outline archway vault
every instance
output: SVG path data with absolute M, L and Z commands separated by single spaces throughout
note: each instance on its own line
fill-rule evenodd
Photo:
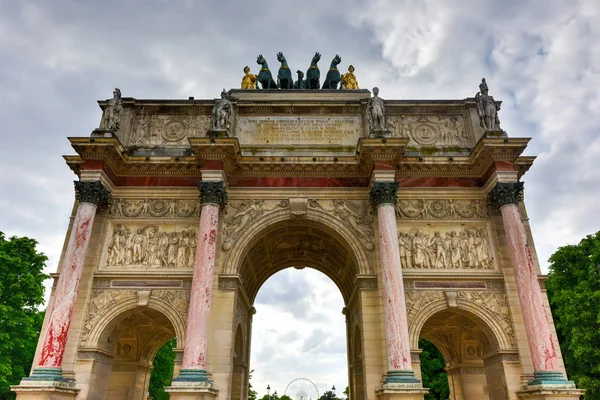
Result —
M 261 286 L 270 276 L 283 269 L 293 267 L 300 269 L 308 267 L 318 270 L 326 275 L 338 286 L 346 304 L 354 290 L 355 279 L 359 272 L 355 256 L 349 244 L 337 233 L 329 229 L 325 225 L 304 220 L 289 220 L 274 224 L 265 229 L 253 238 L 249 243 L 237 271 L 240 277 L 245 291 L 249 299 L 253 302 Z

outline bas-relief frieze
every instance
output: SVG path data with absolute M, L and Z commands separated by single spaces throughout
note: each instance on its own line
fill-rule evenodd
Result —
M 93 289 L 88 303 L 86 317 L 80 340 L 80 347 L 85 347 L 91 330 L 101 321 L 106 313 L 128 300 L 135 299 L 139 300 L 140 292 L 136 290 L 114 289 Z M 187 318 L 187 314 L 189 302 L 189 290 L 183 290 L 155 289 L 150 292 L 150 298 L 157 299 L 169 304 L 178 315 L 185 321 Z
M 396 215 L 398 219 L 473 219 L 486 218 L 488 215 L 486 204 L 484 200 L 480 199 L 462 200 L 464 199 L 398 199 L 396 206 Z
M 485 228 L 472 226 L 458 228 L 452 227 L 426 225 L 405 230 L 400 223 L 400 230 L 398 234 L 399 238 L 400 254 L 402 266 L 407 269 L 459 269 L 463 268 L 478 269 L 494 269 L 492 251 Z
M 394 115 L 388 117 L 387 124 L 388 129 L 392 132 L 392 137 L 408 138 L 409 142 L 408 147 L 413 146 L 417 147 L 426 146 L 469 147 L 474 144 L 465 126 L 464 116 L 460 115 Z
M 199 200 L 193 199 L 136 199 L 114 198 L 108 214 L 113 217 L 130 218 L 199 218 L 201 209 Z
M 197 230 L 194 226 L 176 225 L 161 226 L 157 225 L 119 225 L 114 226 L 111 234 L 107 240 L 106 257 L 103 266 L 107 268 L 146 269 L 157 269 L 161 268 L 176 269 L 185 269 L 193 267 L 197 241 Z
M 133 122 L 127 146 L 152 147 L 158 146 L 165 147 L 188 147 L 187 138 L 194 137 L 205 137 L 207 132 L 210 127 L 211 117 L 207 115 L 169 115 L 138 113 L 133 118 Z
M 242 144 L 264 144 L 269 145 L 273 144 L 336 145 L 355 145 L 361 134 L 361 117 L 357 116 L 304 116 L 300 117 L 294 116 L 240 116 L 237 121 L 236 134 Z

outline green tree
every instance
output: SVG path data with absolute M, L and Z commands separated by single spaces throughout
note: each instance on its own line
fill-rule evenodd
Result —
M 158 350 L 153 362 L 153 368 L 150 379 L 149 386 L 149 396 L 156 400 L 166 400 L 170 398 L 169 394 L 164 391 L 164 387 L 170 385 L 172 381 L 173 375 L 175 357 L 175 353 L 173 350 L 176 346 L 176 339 L 174 338 L 169 340 Z
M 258 394 L 253 388 L 252 383 L 251 385 L 252 374 L 254 370 L 251 370 L 249 374 L 249 379 L 248 396 L 248 400 L 257 400 L 257 396 Z
M 317 400 L 341 400 L 336 396 L 335 392 L 331 391 L 327 391 Z
M 0 399 L 9 399 L 14 398 L 14 394 L 9 393 L 11 385 L 19 383 L 21 378 L 29 374 L 44 315 L 37 308 L 43 304 L 44 289 L 43 282 L 49 276 L 43 273 L 47 258 L 44 254 L 36 251 L 37 241 L 26 237 L 12 237 L 7 240 L 4 233 L 0 232 Z
M 586 236 L 578 245 L 570 245 L 559 248 L 550 258 L 550 268 L 546 286 L 565 364 L 569 377 L 574 380 L 579 387 L 586 389 L 585 399 L 600 399 L 600 231 L 595 234 Z
M 343 392 L 344 396 L 345 397 L 341 400 L 348 400 L 349 398 L 349 387 L 347 386 Z
M 448 377 L 445 368 L 446 363 L 440 351 L 430 342 L 421 338 L 419 341 L 419 346 L 422 350 L 420 357 L 421 364 L 422 380 L 423 386 L 430 389 L 430 393 L 425 395 L 425 400 L 447 400 L 450 396 L 450 392 L 448 382 Z

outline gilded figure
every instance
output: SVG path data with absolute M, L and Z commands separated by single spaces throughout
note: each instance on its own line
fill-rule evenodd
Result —
M 245 65 L 244 70 L 245 75 L 242 79 L 241 86 L 242 89 L 256 89 L 257 87 L 257 75 L 252 74 L 250 73 L 250 69 L 247 65 L 246 67 Z
M 348 68 L 348 72 L 342 75 L 341 80 L 341 85 L 342 89 L 359 89 L 358 83 L 356 78 L 354 74 L 355 69 L 352 64 Z

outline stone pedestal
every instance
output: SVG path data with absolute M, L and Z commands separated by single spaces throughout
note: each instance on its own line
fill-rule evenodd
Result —
M 376 129 L 370 129 L 370 136 L 376 138 L 381 138 L 388 137 L 391 135 L 391 131 L 387 129 L 374 128 Z
M 75 399 L 80 390 L 75 388 L 75 382 L 71 381 L 54 381 L 32 380 L 24 380 L 17 386 L 11 386 L 11 390 L 17 393 L 17 398 L 20 400 L 71 400 Z
M 220 138 L 229 137 L 229 131 L 226 129 L 219 129 L 213 128 L 207 131 L 207 137 L 212 138 Z
M 165 387 L 165 391 L 169 394 L 171 400 L 215 400 L 219 391 L 213 388 L 210 383 L 186 382 L 174 382 L 171 386 Z
M 539 387 L 532 386 L 530 385 L 527 390 L 517 392 L 518 399 L 529 400 L 578 400 L 585 392 L 585 390 L 577 389 L 574 384 L 569 385 L 539 385 Z
M 425 395 L 429 392 L 429 389 L 422 387 L 420 383 L 414 384 L 383 384 L 382 389 L 376 391 L 377 398 L 380 400 L 423 400 Z

